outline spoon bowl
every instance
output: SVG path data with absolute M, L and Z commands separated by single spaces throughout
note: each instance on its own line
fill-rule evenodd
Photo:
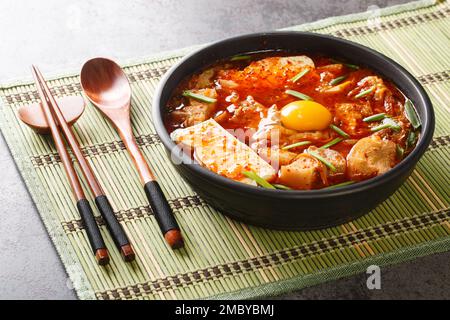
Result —
M 39 134 L 50 134 L 51 132 L 49 125 L 47 121 L 40 102 L 39 102 L 23 106 L 19 108 L 18 115 L 21 121 L 25 123 Z M 69 126 L 73 125 L 80 117 L 84 111 L 85 107 L 85 101 L 82 97 L 78 96 L 66 96 L 68 97 L 55 98 L 58 104 L 65 119 Z
M 131 98 L 131 87 L 125 74 L 118 64 L 113 61 L 105 58 L 96 58 L 89 60 L 83 65 L 80 76 L 82 86 L 85 93 L 88 97 L 97 107 L 101 105 L 102 109 L 117 109 L 129 105 Z

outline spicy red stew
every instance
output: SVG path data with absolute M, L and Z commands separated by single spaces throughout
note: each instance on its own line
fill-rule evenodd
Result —
M 367 68 L 320 55 L 293 55 L 272 52 L 236 56 L 224 61 L 220 61 L 182 81 L 174 92 L 168 103 L 165 124 L 173 139 L 183 145 L 185 150 L 190 150 L 195 160 L 212 171 L 234 180 L 269 188 L 307 190 L 342 186 L 383 174 L 400 162 L 416 145 L 420 121 L 411 102 L 389 81 Z

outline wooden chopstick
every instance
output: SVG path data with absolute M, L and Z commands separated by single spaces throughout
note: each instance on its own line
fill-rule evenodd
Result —
M 91 167 L 84 156 L 77 140 L 71 128 L 67 123 L 56 101 L 52 95 L 41 73 L 37 67 L 33 66 L 33 70 L 49 101 L 50 110 L 60 124 L 60 128 L 72 150 L 88 183 L 88 185 L 95 197 L 95 202 L 117 247 L 125 261 L 129 262 L 135 260 L 135 253 L 125 232 L 116 217 L 107 197 L 104 192 Z
M 105 265 L 109 263 L 109 255 L 98 226 L 96 222 L 91 208 L 86 198 L 78 177 L 74 169 L 71 159 L 66 150 L 65 145 L 53 115 L 49 106 L 49 101 L 41 86 L 41 84 L 33 67 L 32 72 L 41 102 L 41 106 L 51 131 L 51 134 L 66 173 L 74 196 L 76 200 L 76 205 L 83 223 L 85 227 L 91 247 L 95 255 L 98 265 Z

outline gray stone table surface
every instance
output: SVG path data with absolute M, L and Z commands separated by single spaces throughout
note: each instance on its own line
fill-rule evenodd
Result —
M 182 1 L 178 0 L 128 1 L 95 0 L 85 1 L 51 0 L 30 1 L 18 0 L 1 0 L 0 5 L 0 24 L 1 36 L 0 59 L 0 83 L 15 78 L 30 78 L 29 65 L 34 62 L 47 74 L 69 69 L 77 70 L 87 58 L 100 55 L 112 57 L 120 61 L 135 57 L 146 56 L 163 51 L 211 41 L 239 34 L 277 29 L 332 16 L 364 11 L 370 6 L 376 5 L 382 7 L 408 2 L 404 0 L 345 0 L 341 1 L 309 0 L 296 1 L 214 0 Z M 0 299 L 75 299 L 76 297 L 62 265 L 16 168 L 4 140 L 0 137 L 0 169 L 2 182 L 0 186 L 1 221 L 0 227 Z M 316 286 L 278 297 L 284 299 L 404 298 L 450 298 L 450 252 L 424 258 L 400 265 L 382 269 L 382 290 L 367 290 L 365 274 Z

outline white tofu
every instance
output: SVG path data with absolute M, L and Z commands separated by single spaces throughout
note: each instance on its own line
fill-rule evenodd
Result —
M 234 180 L 250 184 L 254 184 L 254 182 L 245 177 L 242 173 L 244 171 L 252 171 L 261 177 L 269 181 L 275 178 L 276 172 L 274 168 L 260 157 L 255 151 L 237 139 L 230 133 L 222 127 L 213 119 L 208 120 L 187 128 L 174 130 L 171 135 L 172 140 L 190 148 L 194 153 L 194 158 L 203 166 L 216 173 Z

